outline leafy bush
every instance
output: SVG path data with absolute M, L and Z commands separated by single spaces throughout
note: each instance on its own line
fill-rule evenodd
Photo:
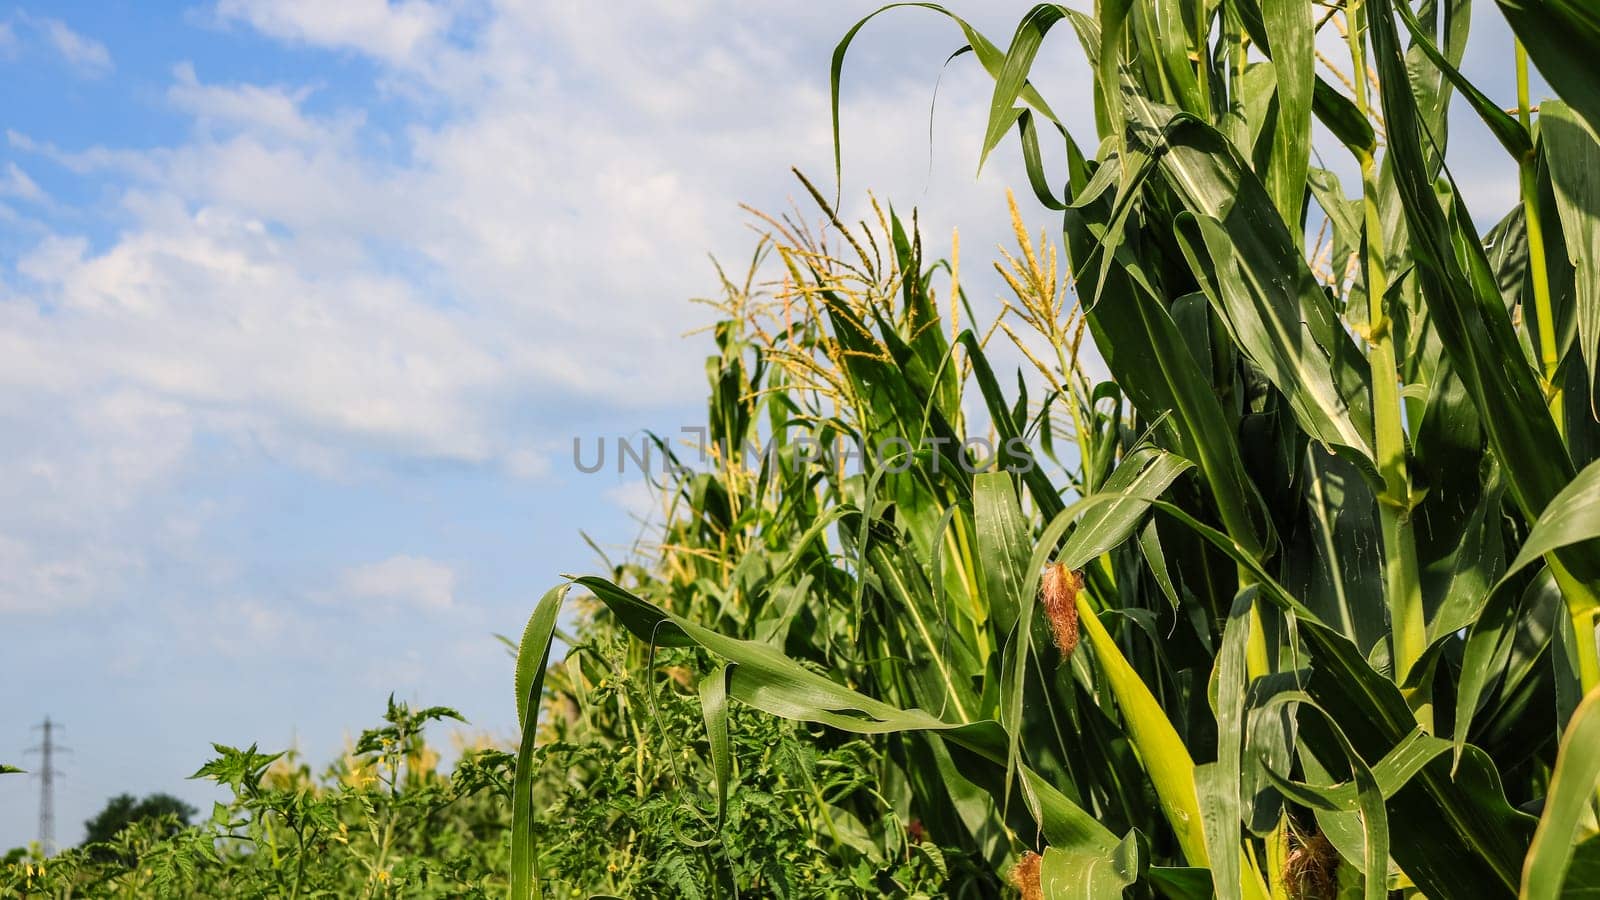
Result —
M 121 794 L 112 798 L 101 812 L 85 823 L 85 843 L 107 845 L 124 829 L 147 820 L 158 819 L 165 823 L 157 828 L 173 834 L 188 825 L 196 810 L 177 798 L 165 793 L 155 793 L 140 799 L 130 794 Z M 97 848 L 103 851 L 102 856 L 109 852 L 108 848 Z
M 430 721 L 460 718 L 453 711 L 438 707 L 415 711 L 390 699 L 383 724 L 365 731 L 345 756 L 316 776 L 296 753 L 261 753 L 255 748 L 215 747 L 216 755 L 195 774 L 228 788 L 232 799 L 215 805 L 208 820 L 176 830 L 171 816 L 139 817 L 104 841 L 94 840 L 46 859 L 28 853 L 0 868 L 0 894 L 7 896 L 83 896 L 290 897 L 335 896 L 482 897 L 503 895 L 508 818 L 504 804 L 510 755 L 485 747 L 468 747 L 450 776 L 437 771 L 438 754 L 423 743 L 423 727 Z

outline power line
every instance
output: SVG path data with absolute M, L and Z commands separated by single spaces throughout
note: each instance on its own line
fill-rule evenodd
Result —
M 27 753 L 38 753 L 41 757 L 41 764 L 37 776 L 40 782 L 40 801 L 38 831 L 38 840 L 42 853 L 48 856 L 55 852 L 54 780 L 60 773 L 55 767 L 55 755 L 64 752 L 70 752 L 70 748 L 59 746 L 55 741 L 55 732 L 61 728 L 60 724 L 54 722 L 47 716 L 41 725 L 34 726 L 34 730 L 42 730 L 42 740 L 38 746 L 28 748 Z

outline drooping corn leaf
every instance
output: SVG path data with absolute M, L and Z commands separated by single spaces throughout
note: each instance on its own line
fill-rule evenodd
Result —
M 1514 161 L 1519 162 L 1533 151 L 1531 138 L 1521 124 L 1462 75 L 1457 67 L 1459 60 L 1453 62 L 1440 51 L 1407 4 L 1402 3 L 1395 7 L 1411 35 L 1414 43 L 1439 70 L 1460 92 Z
M 1141 866 L 1137 834 L 1130 833 L 1119 844 L 1110 858 L 1092 856 L 1070 848 L 1047 848 L 1040 865 L 1040 888 L 1043 897 L 1052 900 L 1090 900 L 1121 895 L 1122 890 L 1136 882 Z

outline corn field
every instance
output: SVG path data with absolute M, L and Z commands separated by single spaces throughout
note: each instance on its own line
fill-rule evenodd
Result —
M 1016 136 L 1035 203 L 1060 215 L 1060 235 L 1024 231 L 997 266 L 1011 292 L 997 321 L 978 322 L 960 282 L 961 258 L 928 249 L 914 222 L 875 202 L 865 222 L 842 222 L 836 199 L 804 182 L 817 211 L 774 217 L 747 276 L 726 276 L 708 371 L 711 465 L 664 480 L 665 528 L 645 561 L 562 582 L 536 605 L 520 644 L 515 694 L 524 728 L 513 789 L 512 897 L 567 890 L 539 840 L 547 750 L 583 734 L 585 698 L 607 675 L 582 645 L 552 668 L 552 643 L 568 594 L 598 599 L 593 618 L 627 630 L 632 676 L 698 703 L 703 734 L 677 733 L 709 799 L 689 816 L 707 896 L 785 893 L 729 851 L 727 818 L 752 774 L 734 741 L 745 707 L 793 722 L 821 746 L 862 738 L 875 750 L 849 790 L 813 794 L 800 816 L 857 829 L 888 858 L 935 846 L 973 862 L 944 872 L 949 895 L 1448 898 L 1585 896 L 1599 887 L 1600 676 L 1594 631 L 1600 586 L 1600 429 L 1593 387 L 1600 337 L 1599 12 L 1580 0 L 1499 0 L 1517 38 L 1515 106 L 1487 96 L 1459 73 L 1471 12 L 1465 0 L 1306 2 L 1302 0 L 1100 0 L 1094 12 L 1035 6 L 1003 45 L 934 4 L 899 4 L 946 17 L 994 84 L 983 155 Z M 1451 101 L 1458 96 L 1486 125 L 1521 198 L 1511 210 L 1468 210 L 1444 163 Z M 1093 72 L 1093 123 L 1060 120 L 1027 77 L 1042 53 L 1083 53 Z M 839 445 L 900 448 L 839 467 L 806 451 Z M 994 371 L 995 341 L 1011 345 L 1037 370 L 1026 377 Z M 835 110 L 844 61 L 865 20 L 846 34 L 832 59 Z M 1530 104 L 1530 63 L 1560 96 Z M 1360 178 L 1340 180 L 1325 161 L 1339 153 Z M 692 673 L 660 666 L 663 654 L 694 663 Z M 972 437 L 998 449 L 974 460 Z
M 831 59 L 835 183 L 842 183 L 841 86 L 852 47 L 893 38 L 895 17 L 935 16 L 953 26 L 954 64 L 979 66 L 993 84 L 978 160 L 1019 152 L 1028 192 L 1008 199 L 1012 238 L 993 261 L 924 235 L 916 215 L 795 171 L 801 203 L 788 212 L 747 210 L 760 234 L 745 264 L 717 268 L 703 442 L 655 436 L 657 518 L 629 556 L 559 580 L 534 606 L 513 655 L 519 744 L 465 741 L 449 774 L 423 733 L 460 713 L 396 702 L 321 772 L 296 755 L 219 745 L 195 774 L 228 794 L 201 823 L 155 818 L 63 854 L 18 849 L 0 860 L 0 895 L 26 897 L 924 897 L 1549 900 L 1600 895 L 1600 194 L 1600 13 L 1591 0 L 1492 0 L 1514 34 L 1515 97 L 1493 96 L 1463 76 L 1471 0 L 1096 0 L 1092 10 L 1039 4 L 1006 36 L 987 36 L 936 3 L 893 3 L 844 31 Z M 1519 189 L 1510 209 L 1470 209 L 1445 160 L 1454 109 L 1494 139 L 1472 149 Z M 1086 63 L 1093 117 L 1062 118 L 1029 75 L 1058 53 Z M 1060 225 L 1036 235 L 1023 222 L 1041 212 Z M 970 285 L 1003 285 L 998 307 Z M 1535 69 L 1557 96 L 1531 97 Z

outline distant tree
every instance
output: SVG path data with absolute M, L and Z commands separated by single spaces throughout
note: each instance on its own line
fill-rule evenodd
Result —
M 172 817 L 171 831 L 175 832 L 190 823 L 190 817 L 196 813 L 195 809 L 177 798 L 165 793 L 154 793 L 140 800 L 129 794 L 121 794 L 112 798 L 98 815 L 85 822 L 86 834 L 84 844 L 104 843 L 111 840 L 126 827 L 134 823 L 164 816 Z

